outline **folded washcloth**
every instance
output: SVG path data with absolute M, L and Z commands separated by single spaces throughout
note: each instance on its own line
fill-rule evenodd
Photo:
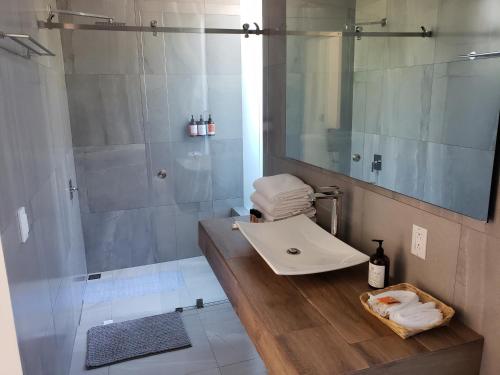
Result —
M 261 207 L 257 204 L 254 203 L 254 207 L 262 213 L 265 220 L 266 221 L 270 222 L 284 219 L 302 214 L 306 215 L 307 217 L 312 218 L 316 215 L 316 210 L 314 207 L 310 207 L 307 209 L 289 213 L 285 215 L 274 215 L 268 212 L 262 207 Z
M 443 318 L 442 312 L 436 308 L 435 303 L 431 302 L 425 303 L 418 302 L 397 311 L 390 312 L 390 320 L 408 329 L 424 329 L 429 328 L 440 322 Z
M 314 192 L 312 188 L 296 177 L 289 174 L 282 174 L 273 176 L 258 178 L 253 184 L 254 188 L 268 200 L 274 202 L 282 200 L 307 198 Z
M 265 209 L 266 211 L 274 216 L 286 215 L 292 212 L 296 212 L 310 208 L 312 204 L 311 200 L 306 198 L 302 198 L 291 200 L 286 200 L 275 202 L 271 202 L 264 196 L 258 192 L 254 192 L 250 198 L 253 203 Z
M 375 295 L 369 295 L 368 303 L 371 309 L 383 317 L 387 317 L 391 313 L 397 311 L 406 307 L 413 304 L 418 303 L 419 299 L 417 294 L 413 292 L 409 291 L 393 290 L 395 291 L 389 291 Z

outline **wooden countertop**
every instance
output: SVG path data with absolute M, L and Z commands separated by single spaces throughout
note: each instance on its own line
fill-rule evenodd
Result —
M 232 219 L 210 219 L 199 223 L 199 244 L 271 374 L 413 374 L 466 375 L 479 374 L 483 341 L 482 337 L 455 319 L 450 326 L 429 331 L 406 340 L 400 338 L 388 328 L 365 311 L 359 301 L 359 295 L 367 290 L 367 264 L 343 270 L 313 275 L 297 276 L 279 276 L 274 273 L 242 235 L 239 231 L 231 229 Z

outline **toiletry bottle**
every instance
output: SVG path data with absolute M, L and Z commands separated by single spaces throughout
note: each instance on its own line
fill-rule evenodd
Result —
M 207 134 L 210 136 L 214 136 L 216 132 L 216 125 L 213 121 L 211 115 L 209 115 L 208 122 L 207 130 Z
M 200 115 L 200 119 L 197 124 L 198 137 L 199 136 L 206 136 L 207 134 L 207 127 L 203 119 L 203 117 L 204 116 Z
M 381 289 L 387 287 L 389 283 L 389 278 L 390 262 L 388 257 L 384 255 L 384 250 L 382 246 L 384 240 L 371 240 L 374 242 L 378 242 L 379 246 L 376 250 L 376 253 L 371 256 L 369 262 L 369 271 L 368 282 L 369 286 L 375 289 Z
M 194 137 L 198 135 L 197 125 L 195 121 L 193 114 L 190 121 L 188 124 L 188 132 L 189 136 Z

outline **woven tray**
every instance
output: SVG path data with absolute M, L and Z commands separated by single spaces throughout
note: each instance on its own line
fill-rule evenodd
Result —
M 371 314 L 377 318 L 392 330 L 399 336 L 404 339 L 408 338 L 422 332 L 438 327 L 448 325 L 455 313 L 454 309 L 435 298 L 412 285 L 407 283 L 404 283 L 392 286 L 383 289 L 364 293 L 360 296 L 360 300 L 364 308 Z M 440 309 L 443 315 L 443 320 L 424 329 L 408 329 L 388 319 L 381 316 L 372 310 L 368 304 L 369 295 L 375 295 L 392 290 L 396 290 L 411 291 L 417 294 L 421 302 L 425 303 L 429 302 L 433 302 L 436 304 L 436 308 Z

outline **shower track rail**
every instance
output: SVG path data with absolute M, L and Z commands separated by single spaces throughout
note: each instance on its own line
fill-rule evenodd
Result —
M 265 32 L 259 28 L 252 30 L 246 28 L 238 29 L 214 28 L 199 28 L 177 27 L 147 26 L 139 26 L 127 25 L 116 23 L 75 24 L 75 23 L 54 22 L 50 22 L 38 20 L 38 27 L 42 29 L 79 30 L 121 31 L 124 32 L 140 32 L 157 34 L 155 33 L 180 33 L 203 34 L 231 34 L 248 36 L 249 35 L 263 35 Z

